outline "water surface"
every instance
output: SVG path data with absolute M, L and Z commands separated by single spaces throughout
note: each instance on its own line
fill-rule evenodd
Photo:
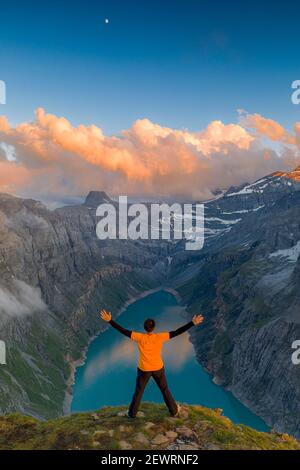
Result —
M 137 352 L 135 343 L 109 326 L 107 330 L 98 336 L 91 344 L 88 350 L 86 363 L 77 369 L 73 391 L 72 411 L 84 411 L 93 410 L 106 405 L 115 405 L 128 404 L 131 400 L 134 389 L 136 374 Z M 209 376 L 195 359 L 193 346 L 189 341 L 188 332 L 165 343 L 163 355 L 169 386 L 176 400 L 192 404 L 198 404 L 214 408 L 222 408 L 226 416 L 236 423 L 242 423 L 258 430 L 263 431 L 269 430 L 266 424 L 243 405 L 230 393 L 213 383 Z M 169 331 L 178 327 L 187 322 L 183 315 L 184 309 L 179 306 L 175 297 L 169 292 L 159 291 L 141 299 L 132 304 L 118 317 L 117 321 L 126 328 L 142 331 L 144 319 L 148 317 L 155 318 L 157 326 L 157 331 Z M 149 381 L 144 396 L 144 400 L 162 403 L 162 397 L 153 380 Z

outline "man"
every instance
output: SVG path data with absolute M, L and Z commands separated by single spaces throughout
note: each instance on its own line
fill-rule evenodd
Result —
M 176 417 L 179 413 L 179 408 L 168 388 L 163 362 L 161 356 L 162 347 L 165 342 L 185 332 L 194 325 L 200 325 L 205 318 L 201 315 L 195 315 L 191 321 L 174 331 L 158 333 L 154 333 L 155 325 L 154 319 L 146 319 L 143 326 L 147 333 L 140 333 L 126 329 L 121 326 L 113 320 L 110 312 L 103 310 L 100 313 L 101 318 L 127 337 L 136 342 L 139 350 L 139 357 L 135 392 L 132 399 L 128 412 L 128 417 L 135 418 L 137 414 L 144 390 L 150 378 L 153 377 L 162 394 L 171 416 Z

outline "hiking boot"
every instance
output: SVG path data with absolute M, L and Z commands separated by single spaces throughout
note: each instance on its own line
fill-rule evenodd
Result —
M 171 417 L 174 418 L 178 417 L 180 413 L 181 407 L 178 403 L 177 405 L 177 412 L 175 414 L 171 414 Z

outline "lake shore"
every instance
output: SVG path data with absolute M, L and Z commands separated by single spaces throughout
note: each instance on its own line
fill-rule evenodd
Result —
M 66 360 L 70 367 L 70 373 L 69 377 L 66 382 L 66 388 L 63 406 L 63 414 L 66 415 L 70 414 L 73 396 L 73 391 L 72 391 L 75 380 L 75 377 L 77 368 L 82 366 L 86 363 L 87 354 L 90 344 L 100 335 L 107 329 L 105 328 L 98 333 L 90 338 L 86 346 L 83 350 L 80 358 L 76 360 L 73 360 L 67 356 Z M 142 292 L 134 296 L 130 297 L 118 311 L 115 315 L 115 319 L 119 316 L 132 304 L 139 300 L 152 294 L 157 292 L 162 291 L 168 292 L 174 296 L 178 302 L 178 303 L 182 300 L 179 294 L 175 289 L 167 287 L 160 287 L 152 289 Z

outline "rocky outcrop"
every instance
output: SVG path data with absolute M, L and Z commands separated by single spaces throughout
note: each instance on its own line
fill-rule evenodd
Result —
M 93 413 L 82 413 L 51 421 L 50 423 L 42 423 L 32 418 L 17 415 L 0 417 L 0 450 L 24 449 L 45 450 L 133 450 L 216 450 L 300 450 L 300 443 L 286 434 L 257 432 L 245 426 L 234 425 L 230 420 L 222 415 L 222 410 L 212 410 L 199 406 L 182 406 L 182 410 L 179 424 L 177 419 L 169 418 L 164 405 L 143 404 L 143 416 L 136 418 L 135 423 L 124 415 L 125 409 L 120 407 L 103 408 Z

